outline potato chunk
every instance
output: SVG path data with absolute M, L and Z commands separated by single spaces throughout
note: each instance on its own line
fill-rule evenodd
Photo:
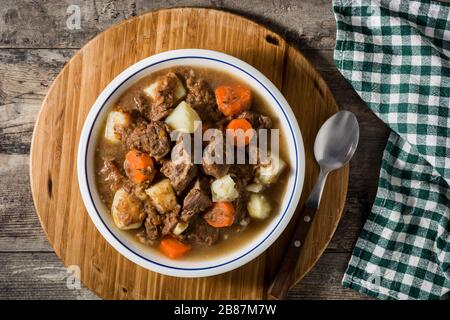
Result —
M 239 193 L 236 188 L 235 183 L 229 174 L 219 179 L 214 180 L 211 185 L 212 199 L 213 202 L 224 201 L 233 201 L 239 197 Z
M 278 177 L 285 168 L 286 167 L 286 163 L 276 155 L 272 153 L 270 153 L 267 158 L 262 161 L 256 170 L 256 179 L 263 184 L 271 184 L 277 181 Z
M 137 198 L 127 192 L 122 188 L 118 189 L 114 196 L 111 211 L 113 220 L 118 228 L 124 230 L 135 229 L 139 228 L 142 224 L 145 217 L 145 213 L 143 212 L 141 204 Z
M 152 186 L 145 191 L 150 198 L 151 202 L 159 213 L 164 214 L 178 209 L 179 211 L 179 206 L 177 202 L 176 196 L 169 179 L 165 179 L 157 183 Z
M 251 217 L 257 219 L 266 219 L 270 216 L 271 210 L 271 206 L 269 202 L 264 195 L 258 194 L 254 194 L 254 193 L 250 195 L 249 200 L 247 205 L 247 209 Z
M 246 190 L 250 192 L 257 193 L 263 191 L 264 187 L 264 185 L 260 183 L 255 182 L 246 186 Z
M 201 120 L 199 116 L 195 110 L 189 104 L 182 100 L 178 105 L 167 117 L 164 121 L 173 129 L 181 132 L 188 133 L 193 133 L 199 124 Z
M 168 77 L 172 77 L 176 80 L 176 85 L 175 92 L 174 92 L 176 100 L 180 100 L 186 95 L 186 91 L 182 83 L 176 75 L 175 73 L 170 73 L 166 76 Z M 156 98 L 158 94 L 157 90 L 162 80 L 157 80 L 149 86 L 143 90 L 146 95 L 153 99 L 155 99 Z
M 189 225 L 189 223 L 187 222 L 178 222 L 174 229 L 172 230 L 173 234 L 177 236 L 181 235 L 187 228 Z
M 130 116 L 126 113 L 119 111 L 111 111 L 108 115 L 105 128 L 105 137 L 108 141 L 112 143 L 116 143 L 120 142 L 121 137 L 119 133 L 118 134 L 118 129 L 123 128 L 130 125 L 131 121 Z

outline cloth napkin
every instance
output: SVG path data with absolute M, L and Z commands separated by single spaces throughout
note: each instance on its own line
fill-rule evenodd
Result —
M 380 299 L 438 299 L 450 290 L 450 104 L 450 5 L 441 2 L 398 0 L 333 0 L 333 6 L 337 23 L 337 39 L 334 57 L 337 67 L 372 111 L 392 129 L 383 156 L 377 195 L 372 209 L 357 242 L 343 280 L 344 286 Z

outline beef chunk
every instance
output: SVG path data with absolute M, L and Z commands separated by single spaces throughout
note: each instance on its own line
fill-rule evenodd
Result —
M 158 227 L 159 226 L 148 223 L 146 219 L 145 224 L 145 230 L 146 238 L 150 240 L 151 241 L 155 241 L 159 239 L 160 237 L 160 232 Z
M 227 164 L 217 164 L 213 163 L 209 164 L 204 162 L 202 164 L 203 172 L 208 175 L 210 175 L 216 178 L 216 179 L 220 178 L 224 176 L 229 172 L 229 167 L 231 167 Z
M 179 196 L 183 191 L 193 179 L 197 173 L 197 166 L 191 162 L 185 161 L 187 162 L 174 162 L 170 160 L 163 160 L 162 162 L 163 164 L 160 171 L 168 178 L 169 178 L 173 187 L 175 191 Z
M 241 180 L 241 182 L 245 185 L 249 184 L 253 179 L 254 177 L 255 165 L 245 163 L 247 164 L 237 164 L 230 166 L 230 171 L 229 169 L 230 174 L 236 178 L 235 180 Z
M 139 241 L 145 244 L 154 245 L 161 236 L 160 226 L 161 224 L 161 217 L 150 203 L 146 202 L 144 205 L 144 210 L 147 216 L 144 222 L 144 226 L 145 230 L 141 231 L 136 235 Z
M 191 224 L 187 231 L 187 239 L 192 243 L 203 245 L 210 246 L 217 242 L 219 238 L 219 230 L 210 226 L 205 222 L 203 218 L 199 217 Z
M 162 224 L 161 216 L 157 211 L 155 207 L 148 201 L 147 200 L 144 204 L 144 211 L 147 215 L 145 226 L 147 227 L 147 225 L 153 225 L 158 226 Z
M 253 128 L 256 130 L 261 129 L 268 129 L 272 128 L 272 121 L 270 117 L 261 114 L 256 112 L 248 111 L 244 111 L 237 116 L 237 118 L 241 118 L 245 119 L 251 123 Z
M 267 129 L 271 129 L 272 127 L 272 120 L 269 116 L 261 115 L 260 115 L 258 119 L 259 125 L 258 129 L 260 128 Z
M 179 210 L 179 206 L 177 206 L 176 209 L 169 212 L 164 215 L 162 219 L 162 230 L 161 232 L 163 236 L 170 234 L 175 227 L 177 225 L 179 216 L 178 214 Z
M 130 192 L 132 188 L 132 184 L 122 173 L 119 168 L 116 164 L 114 160 L 110 159 L 105 159 L 103 166 L 100 172 L 104 177 L 104 181 L 108 183 L 111 191 L 114 193 L 115 192 L 123 186 L 127 192 Z
M 185 70 L 182 74 L 185 79 L 186 86 L 187 90 L 187 94 L 185 100 L 196 110 L 203 121 L 210 123 L 216 123 L 223 116 L 217 108 L 216 105 L 215 95 L 214 92 L 209 85 L 204 79 L 196 77 L 194 71 L 191 69 Z
M 196 165 L 192 162 L 192 155 L 186 149 L 188 146 L 185 145 L 185 143 L 190 143 L 190 135 L 179 134 L 177 138 L 177 142 L 172 151 L 172 160 L 162 160 L 163 165 L 162 166 L 161 171 L 166 177 L 170 179 L 172 185 L 175 191 L 178 195 L 181 194 L 196 175 L 198 170 Z M 189 137 L 189 139 L 185 141 L 184 139 Z
M 202 108 L 200 109 L 208 108 L 212 109 L 215 105 L 215 98 L 214 93 L 207 83 L 204 79 L 195 79 L 191 74 L 186 80 L 186 84 L 188 91 L 186 98 L 186 102 L 197 108 Z
M 149 104 L 149 106 L 145 109 L 144 114 L 147 118 L 153 121 L 157 121 L 162 119 L 169 115 L 178 100 L 175 93 L 175 90 L 178 82 L 177 77 L 172 71 L 159 80 L 157 83 L 156 91 L 155 89 L 156 94 L 153 100 Z
M 140 114 L 145 115 L 147 111 L 148 107 L 148 103 L 147 99 L 143 96 L 141 95 L 139 95 L 133 98 L 135 106 L 134 104 L 135 109 L 140 113 Z
M 191 218 L 199 213 L 203 212 L 210 207 L 212 203 L 210 193 L 210 187 L 209 182 L 205 181 L 204 177 L 197 178 L 197 180 L 193 188 L 189 191 L 184 200 L 181 215 L 181 220 L 188 222 Z
M 152 245 L 156 244 L 156 241 L 152 240 L 151 239 L 147 237 L 146 230 L 142 230 L 136 234 L 136 238 L 139 239 L 137 240 L 143 244 L 148 245 Z
M 250 222 L 250 218 L 247 209 L 248 197 L 248 193 L 245 188 L 246 184 L 243 180 L 237 180 L 236 187 L 238 191 L 240 196 L 234 202 L 235 212 L 235 218 L 234 222 L 238 227 L 237 231 L 244 231 Z
M 130 133 L 125 135 L 125 143 L 128 149 L 132 149 L 134 148 L 146 152 L 151 156 L 158 160 L 167 155 L 170 150 L 170 139 L 166 125 L 162 122 L 157 121 L 155 122 L 140 122 Z
M 149 221 L 149 217 L 147 217 L 144 223 L 145 227 L 145 230 L 137 234 L 138 240 L 143 243 L 146 244 L 154 245 L 156 242 L 160 237 L 160 231 L 157 225 L 151 224 Z
M 202 168 L 204 173 L 211 176 L 215 177 L 217 179 L 222 177 L 229 173 L 230 165 L 226 164 L 226 155 L 223 150 L 223 156 L 222 160 L 223 160 L 221 164 L 214 163 L 214 159 L 216 150 L 216 146 L 217 142 L 212 140 L 207 146 L 204 151 L 204 155 L 202 161 Z
M 191 187 L 193 189 L 198 189 L 205 193 L 205 194 L 209 196 L 211 195 L 210 182 L 210 177 L 207 176 L 199 172 L 196 179 Z
M 144 223 L 145 230 L 137 235 L 138 238 L 142 243 L 153 244 L 162 237 L 166 235 L 170 234 L 177 224 L 179 219 L 179 214 L 180 206 L 178 205 L 172 210 L 164 214 L 159 214 L 153 206 L 147 201 L 144 206 L 144 211 L 148 214 Z
M 181 214 L 181 219 L 186 222 L 190 220 L 194 215 L 204 211 L 211 206 L 211 198 L 205 193 L 198 189 L 191 189 L 186 196 L 183 203 L 183 210 Z

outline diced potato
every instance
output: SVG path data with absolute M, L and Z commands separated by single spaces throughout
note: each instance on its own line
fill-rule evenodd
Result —
M 115 143 L 120 142 L 120 134 L 118 134 L 116 130 L 120 127 L 124 127 L 128 126 L 131 122 L 130 116 L 126 113 L 119 111 L 111 111 L 108 115 L 105 128 L 105 138 L 110 142 Z
M 276 182 L 279 176 L 286 166 L 286 163 L 275 154 L 271 153 L 266 160 L 259 165 L 256 171 L 256 179 L 260 182 L 264 184 L 270 184 Z
M 165 179 L 157 183 L 152 186 L 145 191 L 150 198 L 151 202 L 154 206 L 158 212 L 164 214 L 176 209 L 178 205 L 177 202 L 176 196 L 169 179 Z
M 226 175 L 219 179 L 214 180 L 211 185 L 212 199 L 213 202 L 224 201 L 233 201 L 239 197 L 239 193 L 236 188 L 233 180 L 230 175 Z
M 247 204 L 247 209 L 251 217 L 257 219 L 265 219 L 269 217 L 271 212 L 271 206 L 269 202 L 264 195 L 258 194 L 254 194 L 254 193 L 250 195 L 249 200 Z
M 186 91 L 182 83 L 179 79 L 174 73 L 171 73 L 166 76 L 171 77 L 172 77 L 176 80 L 176 84 L 175 95 L 177 101 L 181 100 L 186 94 Z M 153 83 L 148 87 L 143 90 L 146 95 L 153 99 L 157 98 L 157 89 L 159 85 L 159 81 L 163 80 L 159 80 Z
M 122 188 L 118 189 L 114 196 L 111 211 L 113 220 L 118 228 L 124 230 L 137 229 L 141 226 L 145 217 L 145 213 L 142 210 L 138 199 L 128 193 Z
M 145 94 L 153 99 L 155 99 L 156 95 L 157 95 L 157 91 L 156 90 L 159 84 L 157 80 L 156 82 L 153 83 L 148 87 L 143 90 Z
M 178 222 L 174 229 L 172 231 L 174 235 L 178 236 L 182 234 L 187 228 L 189 225 L 189 223 L 185 222 Z
M 250 192 L 257 193 L 261 192 L 264 188 L 264 185 L 260 183 L 255 182 L 246 186 L 246 190 Z
M 173 129 L 181 132 L 188 133 L 193 133 L 199 124 L 201 120 L 197 113 L 189 104 L 182 100 L 178 105 L 167 117 L 164 121 Z

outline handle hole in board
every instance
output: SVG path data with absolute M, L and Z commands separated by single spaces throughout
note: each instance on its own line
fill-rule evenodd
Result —
M 279 40 L 275 37 L 269 34 L 267 34 L 265 38 L 265 40 L 269 43 L 274 45 L 277 46 L 279 45 Z

